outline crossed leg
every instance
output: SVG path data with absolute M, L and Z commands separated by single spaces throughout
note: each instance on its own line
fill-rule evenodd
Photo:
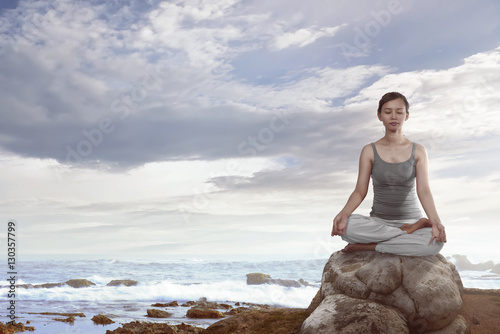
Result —
M 428 218 L 421 218 L 416 222 L 412 224 L 405 224 L 400 227 L 400 229 L 407 232 L 407 234 L 411 234 L 418 230 L 423 228 L 432 226 Z M 341 250 L 342 252 L 365 251 L 374 251 L 378 243 L 362 243 L 350 244 L 350 243 L 345 246 L 345 248 Z

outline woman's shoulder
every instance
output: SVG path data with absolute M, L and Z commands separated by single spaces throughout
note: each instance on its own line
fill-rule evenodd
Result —
M 364 146 L 363 147 L 361 151 L 361 158 L 367 158 L 371 161 L 373 161 L 374 157 L 373 142 L 372 142 L 370 143 L 369 143 Z
M 424 145 L 414 142 L 413 143 L 415 146 L 415 151 L 426 152 L 426 149 Z
M 427 158 L 427 151 L 424 145 L 417 143 L 414 142 L 415 146 L 415 154 L 414 156 L 416 161 L 417 161 L 421 158 Z
M 362 150 L 362 154 L 364 152 L 372 152 L 373 154 L 373 148 L 374 142 L 371 142 L 363 146 Z

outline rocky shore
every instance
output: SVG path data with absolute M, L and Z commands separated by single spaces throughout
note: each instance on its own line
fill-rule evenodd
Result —
M 236 333 L 241 334 L 299 334 L 301 325 L 310 313 L 307 309 L 287 308 L 273 308 L 269 306 L 243 303 L 236 303 L 234 308 L 226 305 L 202 300 L 180 304 L 175 301 L 168 303 L 155 303 L 150 307 L 159 308 L 177 307 L 183 305 L 191 305 L 191 307 L 215 307 L 224 314 L 225 318 L 216 322 L 207 328 L 198 327 L 187 324 L 169 324 L 169 321 L 161 322 L 135 321 L 124 324 L 113 330 L 106 330 L 105 324 L 112 320 L 102 315 L 93 315 L 92 320 L 97 324 L 104 324 L 102 333 L 111 334 L 145 334 L 170 333 L 185 334 L 189 333 L 222 334 Z M 469 324 L 472 334 L 488 334 L 499 333 L 498 324 L 500 320 L 500 290 L 492 290 L 470 289 L 466 288 L 463 292 L 463 306 L 459 313 Z M 9 324 L 0 323 L 0 334 L 16 333 L 36 330 L 28 321 L 24 323 L 18 322 L 13 326 Z M 74 326 L 78 326 L 78 317 L 85 317 L 85 314 L 63 313 L 51 313 L 51 315 L 62 317 L 77 317 Z
M 96 324 L 104 325 L 102 333 L 111 334 L 142 334 L 173 333 L 182 334 L 187 333 L 222 334 L 236 333 L 241 334 L 299 334 L 302 324 L 311 312 L 306 309 L 288 308 L 274 308 L 267 305 L 262 305 L 242 303 L 235 303 L 234 307 L 224 303 L 218 303 L 203 300 L 199 301 L 193 301 L 181 304 L 175 301 L 168 303 L 153 303 L 151 308 L 164 310 L 170 307 L 176 307 L 184 305 L 190 305 L 192 309 L 206 309 L 219 310 L 225 317 L 207 328 L 203 328 L 183 323 L 172 325 L 167 320 L 163 322 L 135 321 L 124 324 L 113 330 L 106 330 L 105 325 L 114 321 L 101 314 L 92 316 L 92 321 Z M 500 290 L 493 290 L 471 289 L 465 288 L 462 295 L 463 305 L 459 313 L 468 322 L 472 334 L 489 334 L 500 333 L 498 326 L 500 319 Z M 19 322 L 14 325 L 0 323 L 0 334 L 17 333 L 36 330 L 27 320 L 26 324 Z M 44 312 L 44 314 L 56 316 L 60 319 L 77 318 L 73 325 L 78 327 L 78 319 L 86 316 L 82 313 L 56 313 Z

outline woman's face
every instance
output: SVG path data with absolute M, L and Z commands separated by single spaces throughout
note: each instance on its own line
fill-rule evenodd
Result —
M 378 115 L 379 118 L 383 123 L 386 129 L 390 131 L 395 131 L 402 128 L 404 122 L 408 119 L 409 115 L 406 109 L 405 103 L 402 99 L 398 98 L 387 102 L 382 106 L 381 111 Z

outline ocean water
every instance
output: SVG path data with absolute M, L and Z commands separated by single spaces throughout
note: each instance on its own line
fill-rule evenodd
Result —
M 217 320 L 192 320 L 185 317 L 188 307 L 177 307 L 164 309 L 174 314 L 171 318 L 154 320 L 145 316 L 152 303 L 176 301 L 180 304 L 186 301 L 197 300 L 203 297 L 210 301 L 229 303 L 241 302 L 263 304 L 284 307 L 307 307 L 319 288 L 322 271 L 327 259 L 258 261 L 198 260 L 175 260 L 153 261 L 147 260 L 125 261 L 110 259 L 100 260 L 49 260 L 23 261 L 17 264 L 17 284 L 28 284 L 61 283 L 71 279 L 88 279 L 97 285 L 87 288 L 72 288 L 68 286 L 51 288 L 16 288 L 16 314 L 21 322 L 29 320 L 36 329 L 36 333 L 105 333 L 107 329 L 113 329 L 124 323 L 136 320 L 169 322 L 173 324 L 183 322 L 205 327 Z M 460 274 L 465 287 L 488 289 L 500 289 L 500 276 L 489 272 L 463 271 Z M 278 285 L 246 285 L 246 273 L 261 272 L 274 278 L 298 280 L 303 279 L 311 285 L 298 288 L 285 287 Z M 73 325 L 54 321 L 53 318 L 64 317 L 35 314 L 42 312 L 84 312 L 85 318 L 76 318 Z M 110 325 L 94 325 L 90 319 L 97 314 L 105 314 L 117 323 Z M 114 279 L 130 279 L 138 281 L 138 285 L 130 287 L 123 286 L 111 287 L 105 285 Z M 8 298 L 8 282 L 4 280 L 0 282 L 3 291 L 0 295 L 1 304 L 7 306 L 12 298 Z M 0 312 L 1 322 L 9 321 L 6 307 L 2 307 Z

